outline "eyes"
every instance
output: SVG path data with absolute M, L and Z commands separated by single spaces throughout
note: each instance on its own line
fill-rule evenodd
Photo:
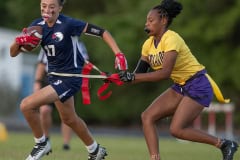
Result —
M 153 23 L 155 20 L 152 18 L 147 18 L 147 23 Z
M 151 19 L 147 21 L 152 22 L 155 20 Z
M 43 9 L 47 9 L 54 10 L 56 8 L 55 4 L 51 4 L 49 5 L 45 4 L 41 4 L 41 8 Z

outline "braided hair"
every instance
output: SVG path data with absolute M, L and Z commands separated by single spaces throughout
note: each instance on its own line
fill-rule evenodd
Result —
M 160 5 L 158 5 L 152 8 L 154 10 L 158 10 L 158 11 L 160 18 L 167 17 L 168 19 L 167 28 L 172 22 L 174 17 L 175 18 L 179 13 L 180 15 L 180 13 L 183 8 L 181 4 L 181 3 L 178 2 L 174 0 L 163 0 Z

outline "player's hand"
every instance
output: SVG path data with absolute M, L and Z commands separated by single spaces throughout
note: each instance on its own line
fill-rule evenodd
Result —
M 115 59 L 115 69 L 119 68 L 117 69 L 121 70 L 127 70 L 128 68 L 128 66 L 126 58 L 124 54 L 122 53 L 118 53 L 114 55 L 116 56 Z
M 27 28 L 23 28 L 22 30 L 22 34 L 27 34 Z
M 110 83 L 112 81 L 109 80 L 109 76 L 110 78 L 112 74 L 109 72 L 104 72 L 101 74 L 106 76 L 106 78 L 102 80 L 106 83 Z
M 134 73 L 133 73 L 126 71 L 120 71 L 118 74 L 121 81 L 126 82 L 130 82 L 135 80 L 135 76 Z
M 18 45 L 29 45 L 33 47 L 37 46 L 39 43 L 41 39 L 36 37 L 25 34 L 23 34 L 21 35 L 16 37 L 15 40 Z

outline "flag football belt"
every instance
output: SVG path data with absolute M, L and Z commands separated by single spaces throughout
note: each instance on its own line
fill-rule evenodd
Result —
M 215 81 L 206 73 L 203 74 L 208 78 L 206 79 L 208 79 L 213 90 L 213 92 L 217 100 L 222 103 L 229 103 L 230 101 L 230 99 L 226 99 L 224 98 L 222 93 Z M 180 85 L 183 85 L 187 82 L 185 81 L 183 82 L 181 82 Z M 196 78 L 196 76 L 191 77 L 189 80 L 186 81 L 188 81 L 192 79 Z M 198 74 L 197 76 L 199 76 Z
M 88 61 L 85 61 L 85 65 L 83 67 L 82 74 L 75 74 L 65 73 L 61 73 L 51 72 L 47 74 L 51 75 L 69 77 L 82 77 L 82 83 L 81 88 L 82 94 L 83 104 L 91 104 L 89 86 L 89 78 L 95 78 L 104 79 L 104 84 L 98 89 L 97 94 L 100 100 L 105 100 L 111 96 L 112 92 L 112 91 L 107 92 L 105 95 L 102 95 L 103 92 L 108 89 L 109 85 L 112 83 L 116 84 L 117 85 L 122 85 L 123 83 L 120 79 L 117 73 L 115 74 L 108 75 L 104 72 L 103 72 L 94 65 Z M 93 69 L 97 70 L 100 74 L 101 75 L 90 75 L 90 73 L 92 70 Z
M 218 101 L 222 103 L 229 103 L 230 101 L 230 99 L 226 99 L 224 98 L 222 93 L 221 92 L 221 91 L 215 81 L 206 73 L 205 74 L 205 75 L 208 79 L 213 89 L 213 91 Z

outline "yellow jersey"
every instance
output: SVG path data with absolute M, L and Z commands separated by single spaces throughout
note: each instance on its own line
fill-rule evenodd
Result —
M 176 32 L 169 30 L 163 34 L 163 35 L 157 47 L 155 47 L 154 42 L 154 37 L 152 36 L 147 39 L 144 43 L 142 47 L 142 55 L 148 57 L 148 61 L 152 69 L 157 70 L 161 69 L 164 55 L 165 54 L 170 51 L 176 51 L 178 55 L 177 56 L 176 62 L 173 69 L 171 74 L 171 78 L 174 82 L 182 85 L 185 84 L 186 80 L 187 80 L 199 71 L 204 69 L 205 67 L 197 61 L 197 60 L 193 55 L 183 39 Z

